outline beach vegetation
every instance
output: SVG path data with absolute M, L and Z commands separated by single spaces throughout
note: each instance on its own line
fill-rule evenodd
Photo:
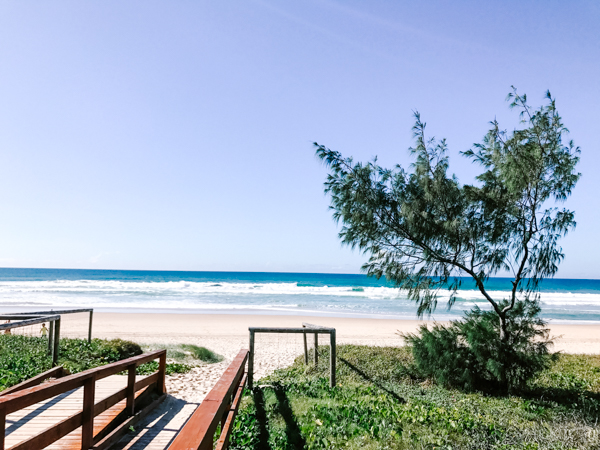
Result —
M 16 335 L 0 335 L 0 391 L 17 384 L 50 369 L 52 363 L 51 358 L 48 354 L 48 342 L 47 338 Z M 138 355 L 142 353 L 142 348 L 137 343 L 119 339 L 110 340 L 100 339 L 94 339 L 90 342 L 84 339 L 61 338 L 60 343 L 60 350 L 58 364 L 63 366 L 69 373 L 76 373 Z M 191 370 L 191 366 L 183 363 L 175 362 L 168 362 L 166 368 L 166 374 L 185 373 Z M 158 363 L 154 361 L 138 367 L 138 374 L 148 374 L 158 370 Z
M 558 240 L 575 227 L 574 212 L 560 206 L 571 194 L 580 176 L 576 170 L 580 149 L 565 139 L 568 131 L 558 113 L 555 100 L 548 91 L 545 105 L 534 110 L 514 88 L 508 97 L 510 107 L 519 111 L 520 125 L 511 132 L 505 131 L 495 119 L 483 140 L 461 154 L 482 169 L 473 184 L 461 184 L 456 176 L 450 174 L 447 142 L 426 137 L 426 125 L 416 111 L 413 131 L 415 146 L 409 149 L 415 160 L 409 171 L 398 165 L 391 169 L 381 167 L 376 161 L 361 163 L 316 143 L 316 154 L 330 169 L 324 189 L 330 196 L 334 219 L 341 223 L 340 238 L 343 243 L 366 253 L 370 257 L 362 268 L 369 276 L 385 277 L 416 303 L 418 317 L 434 313 L 441 290 L 448 292 L 448 309 L 454 304 L 466 276 L 490 306 L 484 312 L 475 307 L 465 319 L 447 327 L 439 325 L 430 330 L 423 326 L 418 334 L 406 336 L 415 351 L 415 361 L 439 382 L 469 388 L 486 385 L 505 391 L 517 388 L 550 364 L 549 346 L 551 342 L 544 321 L 539 318 L 539 287 L 543 279 L 554 276 L 564 256 Z M 495 298 L 485 285 L 490 277 L 507 274 L 511 276 L 504 298 Z M 447 370 L 439 361 L 453 362 Z
M 292 365 L 258 381 L 253 391 L 245 393 L 234 425 L 231 448 L 236 449 L 460 449 L 518 449 L 525 450 L 592 449 L 600 447 L 600 357 L 595 355 L 558 355 L 550 365 L 528 381 L 517 394 L 492 396 L 485 393 L 445 387 L 421 372 L 410 347 L 395 348 L 342 345 L 337 348 L 338 362 L 337 387 L 329 388 L 327 355 L 329 347 L 323 346 L 319 366 L 305 365 L 303 355 Z
M 220 362 L 224 360 L 223 356 L 207 348 L 191 344 L 179 344 L 148 344 L 143 346 L 145 351 L 150 351 L 158 349 L 166 349 L 168 359 L 178 363 L 183 363 L 189 365 L 195 365 L 199 363 L 205 363 L 210 364 Z

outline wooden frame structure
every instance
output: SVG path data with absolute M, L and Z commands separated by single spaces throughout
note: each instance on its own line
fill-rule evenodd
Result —
M 167 450 L 213 450 L 215 433 L 220 423 L 221 432 L 216 444 L 216 450 L 224 450 L 228 448 L 230 435 L 241 399 L 248 375 L 245 369 L 249 351 L 241 350 L 216 384 L 192 415 Z
M 9 450 L 33 450 L 42 449 L 81 427 L 81 449 L 105 449 L 119 440 L 129 427 L 138 421 L 166 396 L 165 382 L 166 360 L 166 349 L 137 356 L 82 372 L 74 375 L 69 375 L 34 386 L 19 388 L 0 396 L 0 450 L 5 450 L 5 428 L 7 415 L 45 400 L 50 399 L 75 389 L 83 387 L 83 403 L 81 411 L 61 421 L 38 434 L 10 448 Z M 94 399 L 96 381 L 123 371 L 127 371 L 128 375 L 126 387 L 96 403 Z M 124 407 L 114 410 L 114 421 L 108 424 L 112 427 L 118 419 L 124 416 L 125 420 L 113 429 L 105 428 L 94 436 L 94 418 L 113 407 L 125 399 Z M 136 368 L 140 365 L 158 359 L 159 361 L 158 371 L 136 382 Z M 152 393 L 158 393 L 158 398 L 143 408 L 136 408 L 136 403 L 148 399 Z M 41 383 L 51 375 L 47 372 L 35 378 L 35 382 Z
M 91 342 L 92 336 L 93 312 L 93 308 L 75 308 L 77 309 L 62 310 L 40 311 L 35 312 L 13 313 L 13 315 L 41 316 L 50 315 L 54 315 L 73 314 L 89 312 L 88 338 L 88 342 Z M 50 329 L 50 335 L 52 335 L 52 329 Z
M 59 351 L 60 333 L 61 315 L 66 314 L 72 314 L 89 312 L 88 338 L 88 342 L 91 342 L 92 336 L 93 308 L 77 308 L 79 309 L 48 311 L 26 312 L 20 312 L 8 314 L 0 314 L 0 320 L 18 320 L 18 322 L 0 324 L 0 331 L 23 327 L 48 322 L 50 323 L 48 338 L 48 354 L 52 354 L 52 365 L 56 366 L 58 359 Z
M 248 365 L 248 385 L 251 390 L 253 386 L 254 350 L 255 342 L 255 333 L 298 334 L 303 334 L 305 363 L 308 364 L 307 334 L 313 334 L 315 347 L 314 358 L 315 367 L 318 363 L 318 334 L 329 334 L 330 340 L 330 387 L 335 387 L 336 383 L 336 329 L 306 323 L 302 323 L 303 326 L 298 328 L 272 327 L 249 327 L 250 339 L 249 343 L 250 347 Z
M 23 313 L 19 313 L 17 314 L 8 314 L 0 315 L 0 320 L 17 320 L 18 322 L 0 324 L 0 332 L 33 325 L 48 322 L 50 323 L 50 328 L 48 340 L 48 353 L 52 355 L 52 365 L 56 366 L 58 360 L 59 348 L 61 315 L 31 315 Z

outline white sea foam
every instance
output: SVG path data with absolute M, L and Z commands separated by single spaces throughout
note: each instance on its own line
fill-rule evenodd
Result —
M 186 309 L 207 310 L 224 310 L 307 311 L 332 311 L 377 314 L 410 314 L 414 316 L 415 308 L 413 303 L 407 300 L 406 293 L 394 288 L 378 286 L 346 286 L 326 285 L 318 286 L 295 283 L 202 282 L 182 281 L 153 282 L 108 280 L 81 280 L 20 281 L 0 281 L 0 303 L 5 306 L 23 305 L 40 306 L 91 306 L 105 308 L 133 308 L 182 310 Z M 541 292 L 542 307 L 557 311 L 576 310 L 585 315 L 591 312 L 600 315 L 600 293 Z M 483 307 L 487 305 L 480 292 L 474 289 L 459 290 L 455 308 L 457 313 L 476 305 Z M 492 298 L 498 300 L 509 297 L 509 291 L 490 291 Z M 441 311 L 449 297 L 448 291 L 440 291 L 438 301 Z

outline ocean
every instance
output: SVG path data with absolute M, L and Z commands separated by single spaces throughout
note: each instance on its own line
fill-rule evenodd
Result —
M 357 274 L 262 273 L 248 272 L 212 272 L 34 269 L 0 268 L 0 304 L 2 311 L 55 309 L 67 307 L 92 307 L 99 311 L 144 312 L 277 314 L 412 319 L 416 318 L 416 306 L 406 298 L 405 294 L 384 281 Z M 544 281 L 541 289 L 542 317 L 554 322 L 600 322 L 600 280 L 566 279 L 553 279 Z M 457 301 L 451 310 L 446 308 L 447 292 L 441 292 L 437 310 L 431 319 L 444 320 L 457 318 L 475 305 L 486 308 L 487 304 L 470 280 L 465 279 Z M 510 280 L 502 277 L 488 280 L 487 287 L 493 298 L 500 299 L 508 295 Z

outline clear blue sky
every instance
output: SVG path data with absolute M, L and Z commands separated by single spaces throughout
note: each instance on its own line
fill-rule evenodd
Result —
M 581 180 L 568 205 L 576 211 L 577 231 L 561 242 L 567 256 L 559 272 L 560 277 L 600 278 L 600 157 L 597 138 L 600 112 L 600 3 L 596 1 L 398 2 L 274 1 L 1 1 L 0 5 L 0 266 L 10 267 L 337 272 L 358 272 L 364 257 L 340 246 L 322 186 L 326 171 L 314 157 L 313 140 L 364 161 L 378 154 L 382 164 L 410 164 L 412 109 L 420 110 L 431 134 L 449 139 L 451 166 L 462 181 L 471 181 L 475 168 L 457 155 L 481 139 L 494 116 L 509 129 L 518 121 L 504 101 L 512 83 L 539 105 L 546 89 L 550 89 L 574 141 L 582 147 Z

